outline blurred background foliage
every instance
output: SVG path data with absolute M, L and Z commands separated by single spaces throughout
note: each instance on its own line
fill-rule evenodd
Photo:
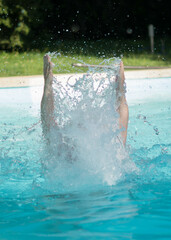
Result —
M 26 75 L 42 74 L 43 69 L 42 60 L 43 56 L 48 52 L 56 52 L 59 57 L 52 59 L 56 64 L 55 73 L 68 73 L 82 71 L 86 69 L 72 67 L 72 63 L 79 62 L 83 62 L 87 64 L 99 64 L 106 59 L 114 57 L 119 57 L 123 59 L 125 65 L 140 66 L 158 66 L 171 67 L 171 16 L 170 12 L 171 6 L 171 1 L 163 0 L 78 0 L 0 0 L 0 77 Z M 154 47 L 154 53 L 151 52 L 148 31 L 149 24 L 153 24 L 155 28 Z
M 0 0 L 0 50 L 28 50 L 37 49 L 42 50 L 48 48 L 54 49 L 62 40 L 81 41 L 97 41 L 103 39 L 118 41 L 124 39 L 132 40 L 141 39 L 143 40 L 148 38 L 148 25 L 152 23 L 155 27 L 155 38 L 156 38 L 164 42 L 166 39 L 170 39 L 171 31 L 170 27 L 171 19 L 170 8 L 171 10 L 171 1 L 163 0 L 121 0 L 117 1 L 109 0 L 88 0 L 84 1 L 80 0 L 29 0 L 25 1 L 21 0 Z

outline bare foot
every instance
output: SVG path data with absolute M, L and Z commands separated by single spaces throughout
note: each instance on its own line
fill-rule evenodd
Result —
M 118 109 L 119 115 L 119 126 L 121 130 L 122 128 L 121 134 L 124 145 L 126 144 L 127 132 L 128 123 L 129 113 L 128 107 L 126 99 L 124 85 L 125 81 L 124 66 L 123 62 L 121 60 L 119 73 L 120 77 L 117 79 L 119 80 L 118 85 L 117 91 L 118 97 L 118 101 L 119 105 Z
M 121 60 L 120 67 L 120 72 L 121 82 L 120 83 L 123 89 L 123 87 L 125 78 L 124 69 L 124 65 L 122 61 Z
M 53 66 L 53 62 L 52 64 L 51 59 L 49 55 L 47 54 L 46 54 L 43 59 L 44 61 L 44 89 L 43 98 L 43 102 L 45 101 L 47 96 L 52 99 L 53 97 L 53 88 L 52 86 L 54 77 L 52 72 Z
M 50 128 L 50 127 L 54 125 L 54 120 L 53 116 L 54 110 L 54 101 L 53 84 L 53 80 L 54 78 L 52 72 L 53 64 L 51 61 L 50 56 L 48 56 L 47 53 L 44 57 L 44 89 L 41 104 L 41 118 L 43 127 L 43 131 L 46 136 L 47 132 Z
M 44 57 L 44 75 L 45 83 L 49 80 L 50 81 L 53 77 L 52 71 L 53 65 L 53 63 L 51 61 L 50 56 L 46 54 Z

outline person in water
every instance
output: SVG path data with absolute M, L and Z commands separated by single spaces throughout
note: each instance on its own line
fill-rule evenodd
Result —
M 57 124 L 54 117 L 54 102 L 53 85 L 52 87 L 54 77 L 52 71 L 53 67 L 53 63 L 51 61 L 49 56 L 45 54 L 44 59 L 44 90 L 42 99 L 41 104 L 41 119 L 43 127 L 43 131 L 45 135 L 52 125 L 53 126 L 57 125 Z M 119 72 L 119 76 L 116 77 L 116 81 L 118 81 L 118 85 L 117 90 L 119 97 L 119 106 L 117 110 L 119 114 L 119 126 L 122 130 L 121 132 L 121 136 L 124 146 L 126 143 L 128 122 L 128 119 L 129 115 L 127 102 L 126 100 L 124 86 L 125 81 L 124 68 L 123 62 L 121 60 Z

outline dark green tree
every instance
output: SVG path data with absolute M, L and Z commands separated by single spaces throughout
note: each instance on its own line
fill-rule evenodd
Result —
M 6 0 L 0 0 L 0 44 L 1 48 L 8 49 L 22 48 L 24 44 L 24 38 L 29 32 L 28 22 L 29 18 L 26 9 L 23 7 L 22 2 L 18 1 Z

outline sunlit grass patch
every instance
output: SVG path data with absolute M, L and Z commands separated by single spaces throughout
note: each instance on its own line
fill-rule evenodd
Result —
M 16 52 L 10 52 L 0 51 L 0 77 L 15 76 L 42 75 L 43 71 L 43 56 L 49 51 L 53 52 L 55 49 L 56 53 L 52 59 L 55 64 L 54 73 L 65 73 L 86 72 L 86 68 L 80 68 L 71 66 L 74 63 L 99 64 L 105 60 L 114 57 L 121 57 L 123 61 L 125 66 L 142 66 L 147 67 L 154 66 L 158 66 L 171 67 L 171 58 L 170 45 L 167 46 L 166 53 L 165 55 L 161 54 L 158 49 L 154 54 L 149 53 L 147 46 L 146 47 L 147 43 L 140 42 L 140 43 L 128 41 L 122 41 L 118 42 L 114 41 L 107 41 L 103 40 L 99 41 L 94 41 L 88 42 L 82 41 L 78 42 L 70 41 L 61 41 L 57 42 L 55 48 L 51 49 L 39 51 L 38 50 L 20 53 Z

